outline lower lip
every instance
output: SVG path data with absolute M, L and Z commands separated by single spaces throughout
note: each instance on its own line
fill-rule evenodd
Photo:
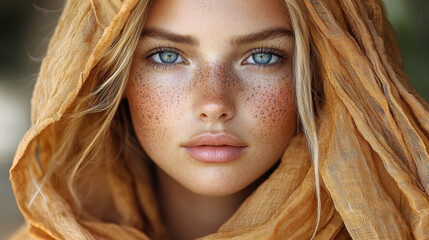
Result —
M 223 146 L 197 146 L 195 147 L 185 147 L 187 153 L 195 159 L 205 163 L 224 163 L 231 162 L 242 154 L 245 148 L 246 147 Z

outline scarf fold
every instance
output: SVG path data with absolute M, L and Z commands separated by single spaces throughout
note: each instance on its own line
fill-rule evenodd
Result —
M 382 3 L 378 0 L 302 0 L 315 52 L 316 73 L 323 86 L 323 101 L 318 112 L 317 133 L 319 137 L 322 211 L 317 239 L 429 239 L 429 106 L 410 84 L 403 71 L 402 60 L 393 30 L 386 18 Z M 32 125 L 19 145 L 10 171 L 12 184 L 18 205 L 28 223 L 30 235 L 43 239 L 166 239 L 167 235 L 157 210 L 157 206 L 147 168 L 139 159 L 120 159 L 106 172 L 94 172 L 94 180 L 102 190 L 98 195 L 89 197 L 84 205 L 87 212 L 79 213 L 73 208 L 72 199 L 48 181 L 40 195 L 33 195 L 38 191 L 36 182 L 41 176 L 44 168 L 56 160 L 51 158 L 54 140 L 64 126 L 63 116 L 76 98 L 91 72 L 119 34 L 138 0 L 68 0 L 49 46 L 47 56 L 43 61 L 32 99 Z M 309 239 L 315 227 L 317 206 L 314 188 L 314 169 L 309 156 L 304 135 L 300 133 L 294 137 L 284 153 L 277 169 L 255 191 L 217 232 L 201 239 Z M 15 239 L 23 239 L 24 235 L 20 232 Z

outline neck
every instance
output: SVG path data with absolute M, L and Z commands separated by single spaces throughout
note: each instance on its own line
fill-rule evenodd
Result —
M 157 167 L 157 194 L 162 218 L 172 240 L 183 240 L 194 239 L 208 235 L 217 231 L 219 227 L 231 217 L 241 204 L 257 187 L 261 183 L 263 179 L 259 180 L 240 191 L 231 195 L 219 197 L 206 196 L 197 194 L 189 190 L 173 179 L 167 174 Z

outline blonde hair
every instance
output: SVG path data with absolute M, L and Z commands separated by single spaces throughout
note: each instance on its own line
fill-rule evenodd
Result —
M 84 174 L 83 170 L 88 171 L 93 166 L 106 166 L 106 159 L 110 159 L 113 151 L 116 155 L 121 154 L 125 157 L 140 157 L 147 158 L 135 137 L 129 118 L 126 102 L 121 103 L 126 86 L 130 70 L 133 54 L 138 42 L 152 1 L 146 0 L 137 3 L 122 31 L 112 46 L 102 59 L 93 70 L 75 101 L 57 124 L 62 128 L 64 133 L 52 142 L 58 146 L 53 146 L 53 159 L 44 175 L 42 186 L 53 177 L 63 182 L 66 186 L 77 207 L 81 208 L 81 194 L 76 189 L 76 181 L 83 182 L 90 186 L 90 179 L 85 179 L 88 174 Z M 316 130 L 315 115 L 312 93 L 312 74 L 309 31 L 300 1 L 296 0 L 284 0 L 285 5 L 288 10 L 294 32 L 295 41 L 294 64 L 294 76 L 297 112 L 304 133 L 306 137 L 310 155 L 314 165 L 315 187 L 317 202 L 317 218 L 316 225 L 312 238 L 314 238 L 319 225 L 321 208 L 319 175 L 318 148 L 318 142 Z M 112 146 L 112 140 L 115 136 L 123 143 L 119 146 Z M 37 192 L 33 198 L 37 196 Z
M 313 73 L 310 58 L 311 60 L 310 47 L 310 34 L 302 8 L 303 7 L 301 2 L 297 0 L 285 0 L 286 8 L 288 9 L 289 15 L 294 33 L 295 40 L 294 65 L 294 75 L 296 102 L 297 111 L 300 122 L 302 125 L 302 129 L 305 135 L 311 158 L 313 162 L 314 169 L 315 187 L 317 203 L 317 210 L 316 225 L 311 239 L 314 239 L 320 222 L 321 208 L 320 186 L 319 167 L 319 150 L 316 124 L 316 120 L 313 101 L 318 99 L 312 97 L 312 87 Z M 318 90 L 317 88 L 315 92 L 317 94 Z

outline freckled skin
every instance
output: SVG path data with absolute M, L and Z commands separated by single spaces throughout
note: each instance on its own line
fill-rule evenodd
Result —
M 238 192 L 259 178 L 278 161 L 295 133 L 296 125 L 296 114 L 293 89 L 292 58 L 288 57 L 279 68 L 261 69 L 254 66 L 240 64 L 247 53 L 256 46 L 230 47 L 227 40 L 232 36 L 251 33 L 256 30 L 274 26 L 282 26 L 291 29 L 286 10 L 272 4 L 263 15 L 258 7 L 249 10 L 256 11 L 262 19 L 270 18 L 270 21 L 258 21 L 249 23 L 249 16 L 239 16 L 248 12 L 236 13 L 232 23 L 227 19 L 204 18 L 201 22 L 188 22 L 181 14 L 202 14 L 206 16 L 221 11 L 213 6 L 207 6 L 203 9 L 197 8 L 187 8 L 181 11 L 180 6 L 164 7 L 162 0 L 154 3 L 145 28 L 161 28 L 182 34 L 191 34 L 199 39 L 200 45 L 190 47 L 165 41 L 165 45 L 181 50 L 188 63 L 179 64 L 167 69 L 157 69 L 149 64 L 145 53 L 162 44 L 160 40 L 141 41 L 135 52 L 126 94 L 129 104 L 133 125 L 140 143 L 154 163 L 173 179 L 195 193 L 210 196 L 225 196 Z M 181 145 L 187 142 L 194 135 L 207 131 L 225 131 L 235 134 L 249 146 L 240 157 L 229 163 L 202 163 L 188 155 Z M 293 40 L 276 40 L 273 44 L 292 56 L 294 45 Z M 230 28 L 224 29 L 225 24 L 229 24 Z

